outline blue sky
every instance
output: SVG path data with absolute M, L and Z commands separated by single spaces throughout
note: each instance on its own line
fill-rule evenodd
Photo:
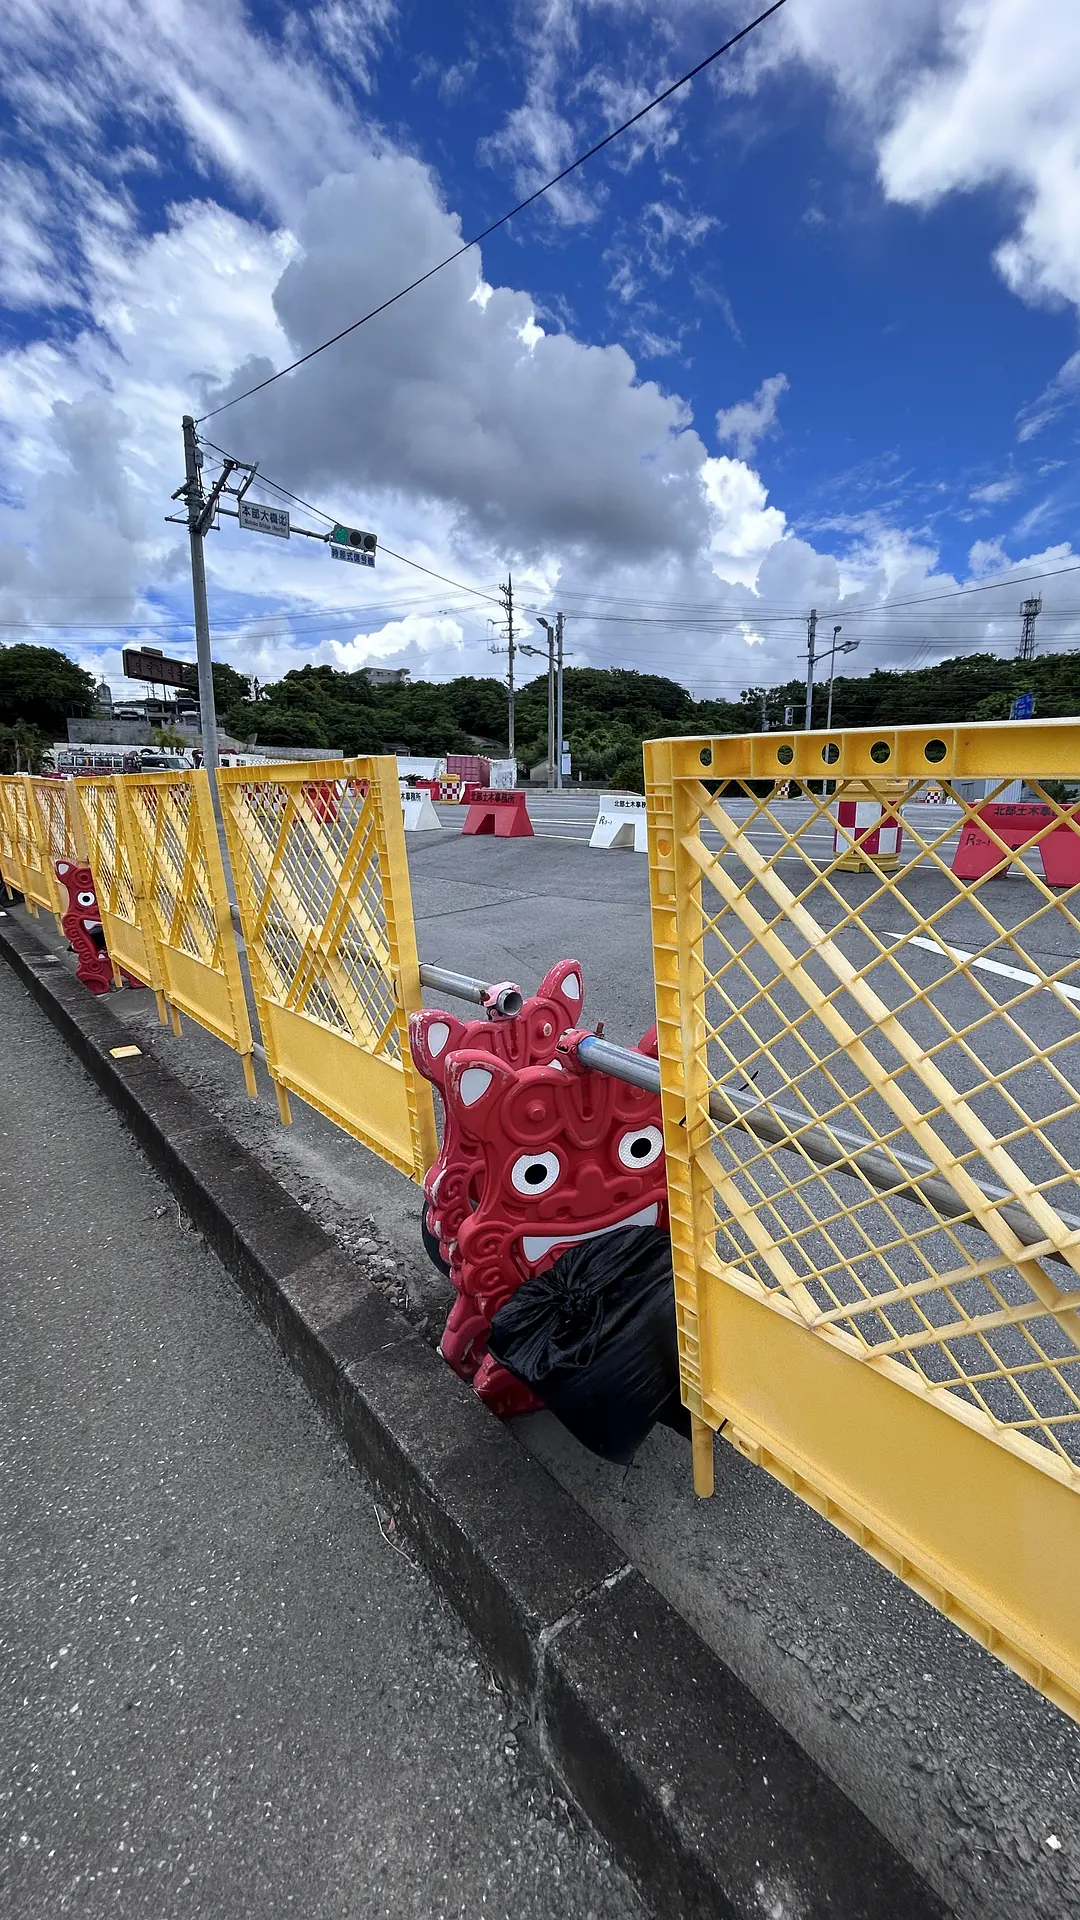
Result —
M 670 672 L 705 694 L 782 681 L 795 671 L 811 604 L 861 642 L 856 671 L 982 646 L 1012 651 L 1024 576 L 1044 573 L 1043 645 L 1080 645 L 1080 574 L 1070 575 L 1076 541 L 1080 270 L 1080 9 L 1045 0 L 1036 42 L 1023 0 L 791 0 L 745 48 L 428 287 L 288 380 L 206 422 L 208 437 L 334 513 L 375 528 L 387 546 L 479 591 L 459 592 L 384 556 L 374 574 L 329 566 L 323 549 L 221 529 L 208 544 L 217 651 L 265 680 L 309 658 L 346 666 L 389 660 L 435 679 L 490 670 L 490 592 L 511 567 L 527 609 L 566 607 L 575 660 Z M 362 312 L 589 144 L 749 17 L 729 0 L 537 0 L 438 7 L 426 0 L 322 0 L 314 7 L 159 0 L 13 0 L 0 27 L 6 94 L 0 222 L 0 639 L 52 639 L 122 687 L 118 650 L 126 637 L 191 652 L 184 535 L 163 520 L 180 473 L 179 416 L 236 393 Z

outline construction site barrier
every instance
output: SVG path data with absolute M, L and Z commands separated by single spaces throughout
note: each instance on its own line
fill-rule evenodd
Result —
M 646 798 L 630 795 L 608 794 L 600 796 L 599 810 L 589 843 L 591 848 L 632 850 L 639 852 L 647 852 Z
M 148 947 L 156 948 L 160 976 L 177 1032 L 176 1013 L 184 1013 L 239 1054 L 249 1095 L 256 1097 L 251 1028 L 233 931 L 225 875 L 206 772 L 152 773 L 117 777 L 121 822 Z
M 1048 886 L 1074 887 L 1080 879 L 1080 841 L 1075 824 L 1077 816 L 1075 808 L 1061 816 L 1042 805 L 989 803 L 980 806 L 974 818 L 964 822 L 952 865 L 953 874 L 960 879 L 977 879 L 1008 866 L 1016 852 L 1032 845 L 1040 857 Z
M 1080 761 L 1080 721 L 659 741 L 645 747 L 659 1054 L 683 1394 L 693 1416 L 695 1485 L 711 1492 L 712 1434 L 717 1430 L 1068 1712 L 1080 1716 L 1080 932 L 1075 888 L 1058 897 L 1034 870 L 1005 890 L 952 872 L 957 833 L 977 824 L 984 804 L 963 801 L 958 780 L 1026 778 L 1045 821 L 1033 846 L 1080 830 L 1041 782 L 1075 777 Z M 919 829 L 909 805 L 898 872 L 866 856 L 874 885 L 854 884 L 819 849 L 838 802 L 863 798 L 881 777 L 903 780 L 907 802 L 918 802 L 931 778 L 961 812 Z M 810 812 L 795 825 L 770 802 L 773 781 L 800 780 Z
M 429 787 L 403 788 L 400 792 L 405 832 L 440 830 L 441 823 L 433 805 Z
M 147 910 L 141 861 L 131 850 L 121 803 L 121 776 L 79 778 L 71 782 L 79 810 L 89 867 L 92 873 L 96 901 L 116 986 L 121 985 L 123 972 L 151 988 L 155 992 L 159 1017 L 163 1023 L 168 1019 L 160 957 Z
M 287 1091 L 293 1091 L 409 1177 L 421 1181 L 438 1148 L 430 1087 L 414 1069 L 408 1046 L 407 1016 L 422 1005 L 396 763 L 391 757 L 221 770 L 218 787 L 257 1013 L 283 1120 L 289 1117 Z
M 0 780 L 0 876 L 9 894 L 19 893 L 25 895 L 24 875 L 19 855 L 19 818 L 14 794 L 15 776 L 2 776 Z
M 904 798 L 905 788 L 896 782 L 876 782 L 876 789 L 850 782 L 843 799 L 836 799 L 834 810 L 836 823 L 833 844 L 838 871 L 890 871 L 899 867 L 903 827 L 899 814 L 891 809 Z
M 490 834 L 503 838 L 533 837 L 533 826 L 527 810 L 525 792 L 521 790 L 504 790 L 490 787 L 470 790 L 469 810 L 462 828 L 464 835 Z
M 56 818 L 50 790 L 56 784 L 23 773 L 0 778 L 0 875 L 11 889 L 22 893 L 31 914 L 43 907 L 59 920 L 64 905 L 55 871 L 55 860 L 73 856 L 74 850 L 64 808 Z

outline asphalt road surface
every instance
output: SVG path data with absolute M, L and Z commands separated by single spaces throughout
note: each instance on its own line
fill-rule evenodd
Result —
M 276 1350 L 88 1078 L 6 967 L 0 967 L 0 1294 L 3 1328 L 0 1399 L 0 1910 L 7 1920 L 122 1917 L 126 1920 L 376 1920 L 629 1920 L 643 1909 L 607 1855 L 569 1814 L 527 1748 L 464 1631 L 399 1548 L 357 1470 L 328 1434 Z

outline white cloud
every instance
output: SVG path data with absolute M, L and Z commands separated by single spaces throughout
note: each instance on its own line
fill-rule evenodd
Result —
M 422 663 L 424 656 L 462 652 L 464 644 L 463 629 L 459 621 L 448 615 L 436 616 L 409 614 L 402 619 L 389 622 L 375 631 L 357 635 L 349 642 L 330 641 L 327 646 L 334 665 L 353 672 L 367 664 L 392 658 L 399 664 L 407 664 L 410 656 Z
M 1080 81 L 1080 11 L 1072 0 L 1043 0 L 1034 19 L 1028 0 L 955 0 L 942 8 L 944 59 L 926 68 L 911 88 L 881 147 L 881 172 L 886 191 L 895 199 L 929 206 L 950 191 L 999 184 L 1019 194 L 1022 212 L 1018 230 L 1000 246 L 995 259 L 1008 284 L 1026 299 L 1063 298 L 1080 305 L 1080 122 L 1076 106 Z
M 970 570 L 975 577 L 982 577 L 1010 564 L 1003 548 L 1002 542 L 999 538 L 991 541 L 976 541 L 969 550 L 968 558 Z
M 1080 401 L 1080 351 L 1076 351 L 1064 364 L 1040 394 L 1022 410 L 1018 418 L 1018 439 L 1022 442 L 1030 440 L 1055 420 L 1069 407 Z
M 1015 474 L 1009 474 L 996 481 L 986 483 L 971 490 L 969 498 L 972 502 L 986 506 L 997 505 L 1011 498 L 1020 490 L 1022 483 L 1020 476 Z
M 790 385 L 785 374 L 779 373 L 765 378 L 750 401 L 742 401 L 717 413 L 716 420 L 717 437 L 723 443 L 733 444 L 740 459 L 750 458 L 761 440 L 775 430 L 778 424 L 779 401 Z

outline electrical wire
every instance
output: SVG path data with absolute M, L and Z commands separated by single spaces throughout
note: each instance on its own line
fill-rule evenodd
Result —
M 374 308 L 285 367 L 201 416 L 197 424 L 214 417 L 258 393 L 299 368 L 390 308 L 540 199 L 690 82 L 762 25 L 786 4 L 786 0 L 774 0 L 770 6 L 687 72 L 656 95 L 645 105 L 521 201 L 406 286 Z

